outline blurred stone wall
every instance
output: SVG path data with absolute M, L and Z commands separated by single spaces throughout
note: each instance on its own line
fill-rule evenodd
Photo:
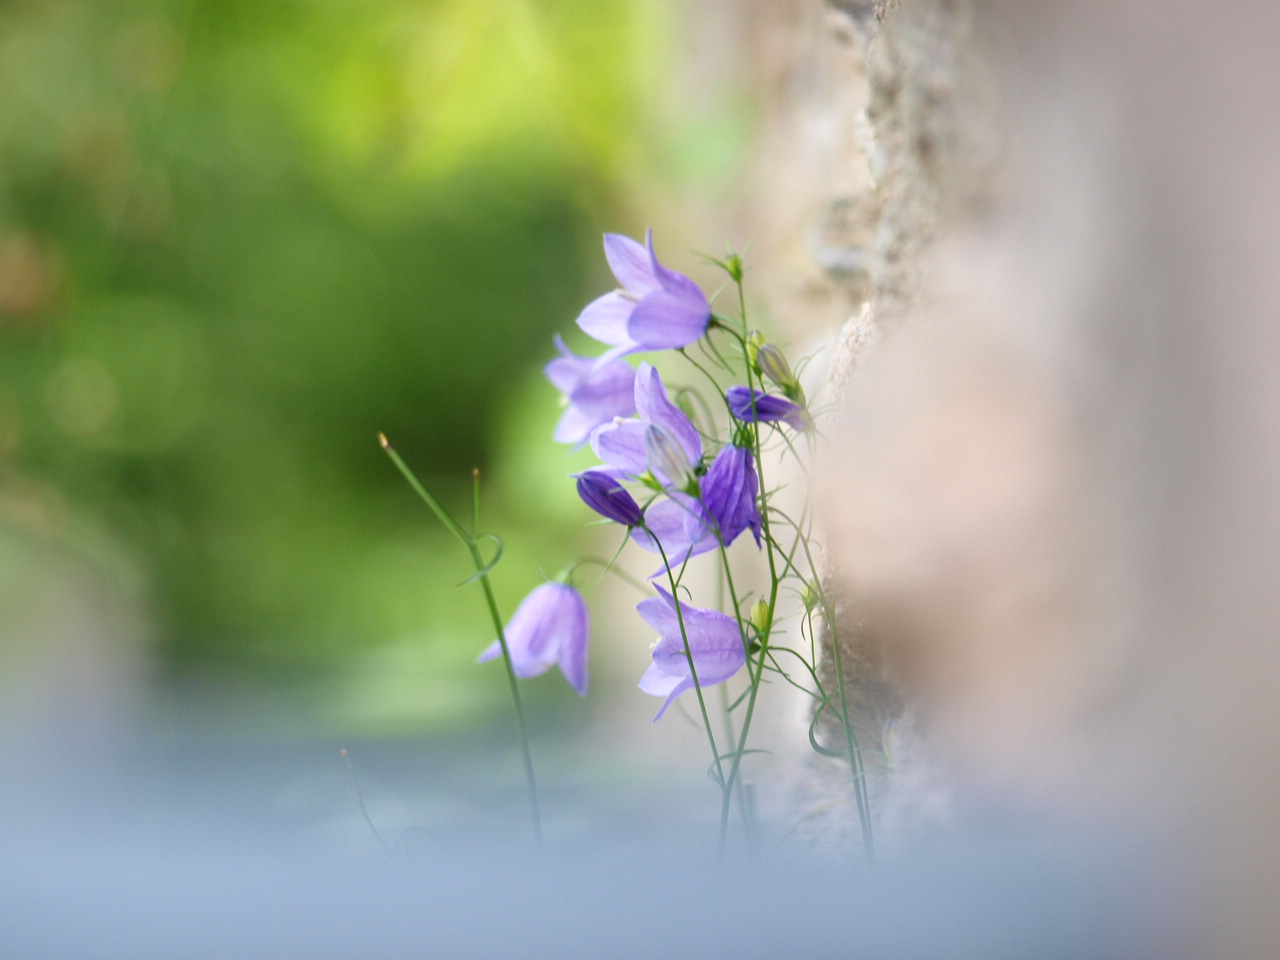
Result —
M 1280 717 L 1274 690 L 1280 635 L 1280 324 L 1280 165 L 1280 10 L 1261 4 L 1126 3 L 917 0 L 876 3 L 787 3 L 763 18 L 762 71 L 773 84 L 749 206 L 769 241 L 760 261 L 774 306 L 798 337 L 840 327 L 831 377 L 840 400 L 819 482 L 829 533 L 826 577 L 840 597 L 839 632 L 864 753 L 880 754 L 888 726 L 893 768 L 874 775 L 877 831 L 889 848 L 999 799 L 1018 811 L 1148 838 L 1185 896 L 1187 937 L 1166 955 L 1275 956 Z M 847 772 L 813 760 L 800 805 L 847 792 Z M 814 820 L 818 842 L 854 839 L 847 805 Z

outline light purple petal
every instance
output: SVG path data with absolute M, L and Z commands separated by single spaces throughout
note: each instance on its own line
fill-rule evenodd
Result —
M 562 355 L 550 361 L 544 366 L 544 373 L 553 385 L 563 394 L 569 394 L 590 371 L 595 363 L 594 358 L 573 354 L 558 333 L 553 339 L 556 347 Z
M 643 618 L 663 635 L 653 652 L 653 660 L 666 673 L 679 676 L 690 676 L 690 670 L 685 648 L 685 636 L 697 670 L 699 685 L 706 686 L 721 682 L 734 674 L 745 662 L 741 630 L 733 618 L 719 611 L 695 607 L 685 602 L 681 602 L 679 614 L 683 619 L 684 630 L 682 635 L 672 596 L 659 588 L 661 597 L 644 601 L 636 608 Z M 670 617 L 658 607 L 659 602 L 670 610 Z
M 674 436 L 684 450 L 692 464 L 697 464 L 702 456 L 702 439 L 688 416 L 671 401 L 658 372 L 652 365 L 642 362 L 637 369 L 635 381 L 635 405 L 641 418 L 664 428 Z
M 650 250 L 631 238 L 618 234 L 604 234 L 605 255 L 611 269 L 621 287 L 641 296 L 660 288 L 660 281 L 653 269 Z M 651 229 L 647 235 L 651 239 Z
M 727 630 L 713 642 L 704 639 L 696 644 L 691 632 L 689 644 L 697 671 L 699 685 L 705 688 L 722 682 L 733 676 L 746 663 L 740 632 L 730 620 L 731 632 Z M 678 636 L 661 641 L 653 653 L 654 661 L 665 672 L 676 675 L 691 676 L 682 638 Z M 688 616 L 685 628 L 691 630 Z
M 745 663 L 741 631 L 735 619 L 718 611 L 694 607 L 682 601 L 678 614 L 673 596 L 659 587 L 659 595 L 637 604 L 637 610 L 645 621 L 662 635 L 653 652 L 653 662 L 639 683 L 644 692 L 667 697 L 658 718 L 679 694 L 694 686 L 693 673 L 688 659 L 692 657 L 698 685 L 704 687 L 725 681 L 736 673 Z
M 630 477 L 638 476 L 647 470 L 647 460 L 644 443 L 645 424 L 639 420 L 624 420 L 619 418 L 596 429 L 590 438 L 592 448 L 598 457 L 612 468 L 622 471 Z
M 711 315 L 710 307 L 700 290 L 695 287 L 696 296 L 688 292 L 673 293 L 665 290 L 653 292 L 643 298 L 629 315 L 624 336 L 648 350 L 679 349 L 697 341 L 706 333 Z
M 618 292 L 614 291 L 597 298 L 585 307 L 577 319 L 578 326 L 588 335 L 600 342 L 614 346 L 632 343 L 632 339 L 627 332 L 628 322 L 637 305 L 636 301 Z
M 593 430 L 600 426 L 600 419 L 576 407 L 571 406 L 565 410 L 557 424 L 552 438 L 558 443 L 573 444 L 575 449 L 585 443 L 590 436 Z
M 616 416 L 629 416 L 635 412 L 634 369 L 626 362 L 615 361 L 600 365 L 595 365 L 586 372 L 569 394 L 570 403 L 600 417 L 600 424 Z
M 577 592 L 570 589 L 572 600 L 565 602 L 565 614 L 564 632 L 559 646 L 558 659 L 561 671 L 567 681 L 580 696 L 586 696 L 588 687 L 588 673 L 587 668 L 589 628 L 589 617 L 585 603 Z
M 678 297 L 692 301 L 700 300 L 706 305 L 706 300 L 700 288 L 687 276 L 667 268 L 659 262 L 653 247 L 651 229 L 646 235 L 646 244 L 650 267 L 659 284 L 665 291 Z M 710 309 L 707 304 L 708 314 Z
M 676 698 L 689 689 L 693 689 L 693 680 L 689 677 L 676 677 L 663 673 L 655 663 L 650 666 L 641 679 L 639 686 L 643 692 L 657 696 L 665 696 L 665 701 L 654 718 L 654 722 L 660 719 Z
M 645 524 L 648 529 L 636 528 L 632 533 L 632 541 L 650 553 L 661 554 L 653 538 L 657 537 L 673 570 L 677 572 L 688 559 L 716 548 L 718 544 L 714 536 L 708 535 L 691 544 L 686 531 L 685 519 L 691 507 L 672 498 L 652 505 L 645 511 Z M 648 579 L 665 575 L 666 567 L 660 567 Z M 678 498 L 684 495 L 674 494 Z
M 637 612 L 646 623 L 662 637 L 674 635 L 679 636 L 680 630 L 679 621 L 674 604 L 670 599 L 670 594 L 660 588 L 660 596 L 647 598 L 636 605 Z
M 634 371 L 628 364 L 618 361 L 602 363 L 592 357 L 574 355 L 557 335 L 554 342 L 562 355 L 550 361 L 544 369 L 549 380 L 565 394 L 570 404 L 557 425 L 554 435 L 555 441 L 580 446 L 586 442 L 592 430 L 616 416 L 625 416 L 635 412 L 634 399 Z
M 581 597 L 574 589 L 557 581 L 540 585 L 526 596 L 504 629 L 513 669 L 516 677 L 527 678 L 541 674 L 563 657 L 562 651 L 568 646 L 571 669 L 578 669 L 577 659 L 580 655 L 580 673 L 568 679 L 578 689 L 578 680 L 585 689 L 587 621 L 586 607 Z M 500 644 L 496 641 L 480 654 L 480 663 L 500 657 Z
M 657 696 L 665 696 L 687 678 L 665 673 L 657 664 L 651 663 L 642 676 L 638 685 L 643 692 Z

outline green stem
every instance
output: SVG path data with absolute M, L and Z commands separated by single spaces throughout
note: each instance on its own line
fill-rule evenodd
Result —
M 846 742 L 847 754 L 853 779 L 863 840 L 869 861 L 874 861 L 875 853 L 870 812 L 870 803 L 863 773 L 863 763 L 859 743 L 853 731 L 848 711 L 848 703 L 840 644 L 833 610 L 826 596 L 826 591 L 817 580 L 815 564 L 808 537 L 801 534 L 801 542 L 809 569 L 815 573 L 815 588 L 830 635 L 841 707 L 840 717 Z
M 848 711 L 848 705 L 839 639 L 836 633 L 834 623 L 824 602 L 824 613 L 831 631 L 833 658 L 835 663 L 841 708 L 841 717 L 845 735 L 851 771 L 858 801 L 859 815 L 865 848 L 868 860 L 874 862 L 875 852 L 870 820 L 869 797 L 867 793 L 860 748 L 853 733 Z
M 516 717 L 529 796 L 534 836 L 539 847 L 543 842 L 540 813 L 535 777 L 520 694 L 501 616 L 483 558 L 479 549 L 479 470 L 473 471 L 473 515 L 474 533 L 469 535 L 425 487 L 390 444 L 385 435 L 379 435 L 381 445 L 413 489 L 435 514 L 455 538 L 467 548 L 477 572 L 500 644 Z
M 745 749 L 764 669 L 769 640 L 774 620 L 779 582 L 774 554 L 773 541 L 769 527 L 767 498 L 763 492 L 767 489 L 761 459 L 760 425 L 755 415 L 754 392 L 752 398 L 752 432 L 756 471 L 764 507 L 760 512 L 770 572 L 771 583 L 767 621 L 760 633 L 760 647 L 758 664 L 753 677 L 748 660 L 748 671 L 751 688 L 743 722 L 725 790 L 726 794 L 722 806 L 722 823 L 726 822 L 729 796 L 738 775 Z M 754 381 L 750 358 L 746 349 L 747 322 L 744 291 L 741 281 L 737 281 L 743 331 L 742 337 L 743 357 L 749 390 Z

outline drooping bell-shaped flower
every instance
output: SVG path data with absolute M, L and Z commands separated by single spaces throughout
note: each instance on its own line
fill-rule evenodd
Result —
M 640 690 L 666 699 L 654 719 L 658 720 L 677 697 L 694 686 L 693 672 L 690 668 L 689 654 L 696 670 L 698 686 L 705 688 L 726 681 L 745 664 L 745 655 L 740 627 L 733 618 L 718 611 L 693 607 L 682 602 L 678 616 L 672 595 L 659 588 L 660 596 L 644 600 L 636 607 L 642 618 L 661 635 L 652 653 L 653 662 L 639 682 Z M 688 654 L 685 646 L 684 635 L 688 637 Z M 683 618 L 684 634 L 680 631 Z
M 643 513 L 637 502 L 615 477 L 605 471 L 591 470 L 576 475 L 578 493 L 583 501 L 596 512 L 609 519 L 629 527 L 635 527 L 643 521 Z
M 641 350 L 678 349 L 694 342 L 705 334 L 711 319 L 711 308 L 700 288 L 686 276 L 663 267 L 655 257 L 650 229 L 644 245 L 619 234 L 605 234 L 604 242 L 606 258 L 621 288 L 596 299 L 583 310 L 577 321 L 580 328 L 594 339 L 613 347 L 602 359 L 610 359 Z
M 735 418 L 745 422 L 757 421 L 762 422 L 782 421 L 799 431 L 807 430 L 811 423 L 803 407 L 787 399 L 742 386 L 732 386 L 726 392 L 726 397 L 730 410 Z
M 659 373 L 651 364 L 641 362 L 635 375 L 634 398 L 638 419 L 617 419 L 596 429 L 591 436 L 591 448 L 606 464 L 627 476 L 638 477 L 650 468 L 645 439 L 646 428 L 652 424 L 663 428 L 678 444 L 690 465 L 697 465 L 701 460 L 703 450 L 701 436 L 689 417 L 670 400 Z M 680 477 L 657 476 L 665 484 L 679 483 Z
M 568 405 L 555 428 L 554 439 L 558 442 L 572 444 L 579 447 L 585 443 L 595 428 L 616 418 L 629 416 L 635 412 L 635 370 L 621 359 L 599 363 L 596 358 L 574 354 L 557 334 L 554 343 L 562 355 L 548 362 L 544 369 L 545 375 L 565 396 Z
M 524 598 L 504 630 L 514 673 L 521 678 L 536 676 L 558 664 L 565 678 L 580 696 L 586 696 L 588 684 L 587 665 L 589 622 L 587 607 L 581 596 L 574 588 L 559 582 L 548 582 L 537 587 Z M 502 656 L 500 641 L 496 640 L 478 656 L 478 662 L 486 662 Z
M 761 541 L 761 519 L 757 502 L 759 483 L 751 450 L 731 444 L 722 448 L 701 480 L 699 509 L 685 514 L 686 535 L 693 543 L 709 533 L 718 546 L 717 531 L 725 546 L 730 545 L 746 528 L 751 530 L 758 546 Z

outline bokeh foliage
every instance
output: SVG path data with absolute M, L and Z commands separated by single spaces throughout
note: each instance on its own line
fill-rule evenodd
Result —
M 14 532 L 113 545 L 96 562 L 141 571 L 161 674 L 324 688 L 330 713 L 371 722 L 434 721 L 482 712 L 503 691 L 470 666 L 489 636 L 477 597 L 454 590 L 466 560 L 439 532 L 376 447 L 382 429 L 446 500 L 461 504 L 473 465 L 485 471 L 490 524 L 509 540 L 498 582 L 508 606 L 568 555 L 579 521 L 569 484 L 527 492 L 519 477 L 533 463 L 559 477 L 572 466 L 547 440 L 556 412 L 554 395 L 536 374 L 553 330 L 565 328 L 600 279 L 597 232 L 615 206 L 618 183 L 643 164 L 644 93 L 660 71 L 661 4 L 643 0 L 13 0 L 0 6 L 0 523 Z

